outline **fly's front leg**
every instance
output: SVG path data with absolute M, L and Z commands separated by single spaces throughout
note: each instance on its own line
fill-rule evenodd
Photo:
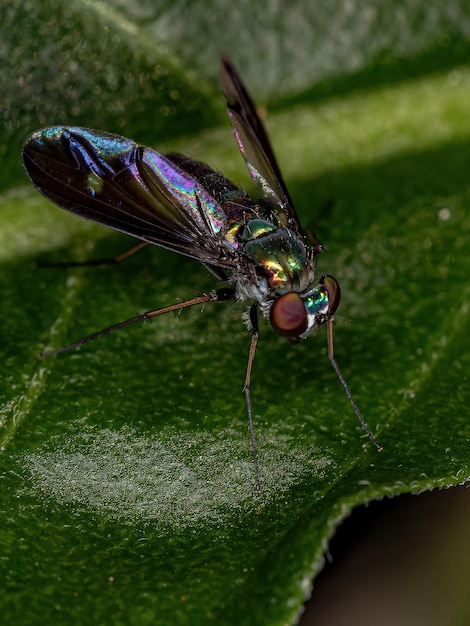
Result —
M 258 309 L 256 303 L 250 307 L 249 316 L 252 332 L 251 340 L 244 386 L 250 435 L 254 458 L 255 474 L 255 485 L 256 491 L 260 491 L 261 485 L 261 480 L 258 453 L 254 429 L 250 390 L 252 369 L 258 340 L 259 335 L 258 324 Z

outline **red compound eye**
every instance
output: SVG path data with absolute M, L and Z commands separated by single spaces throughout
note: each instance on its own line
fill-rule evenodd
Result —
M 289 337 L 297 337 L 307 330 L 308 322 L 307 313 L 303 302 L 299 294 L 293 292 L 284 295 L 274 302 L 270 310 L 270 322 L 273 329 L 282 336 Z
M 333 277 L 329 275 L 325 275 L 322 280 L 324 286 L 328 296 L 329 308 L 329 314 L 333 315 L 337 309 L 339 305 L 341 297 L 341 293 L 339 284 L 337 280 Z

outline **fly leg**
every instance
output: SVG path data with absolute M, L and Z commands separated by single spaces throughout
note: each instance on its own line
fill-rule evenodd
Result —
M 137 322 L 142 321 L 173 311 L 178 311 L 196 305 L 205 303 L 210 301 L 217 302 L 227 300 L 235 296 L 235 290 L 228 288 L 222 288 L 217 291 L 201 295 L 188 300 L 154 310 L 143 313 L 98 331 L 80 339 L 64 347 L 46 351 L 40 354 L 40 358 L 44 358 L 68 351 L 109 333 Z
M 379 452 L 383 449 L 381 445 L 378 442 L 368 426 L 353 396 L 346 381 L 343 376 L 336 361 L 334 354 L 333 337 L 333 319 L 329 319 L 327 322 L 327 338 L 328 358 L 340 381 L 355 413 L 358 418 L 363 429 L 366 433 Z
M 56 268 L 79 267 L 109 265 L 116 264 L 132 256 L 150 244 L 147 242 L 142 241 L 135 245 L 131 248 L 116 256 L 103 259 L 94 259 L 81 262 L 82 261 L 60 262 L 35 262 L 33 267 L 44 268 Z
M 259 335 L 258 324 L 258 312 L 257 305 L 253 304 L 250 309 L 249 313 L 249 317 L 251 325 L 252 333 L 245 379 L 244 388 L 247 410 L 250 435 L 254 458 L 255 476 L 255 489 L 259 492 L 261 488 L 261 479 L 257 445 L 254 430 L 253 419 L 250 390 L 252 369 L 258 340 Z

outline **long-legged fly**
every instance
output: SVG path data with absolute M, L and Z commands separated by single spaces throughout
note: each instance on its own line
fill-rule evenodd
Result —
M 128 234 L 144 242 L 138 245 L 154 244 L 198 260 L 226 285 L 218 290 L 169 306 L 141 314 L 94 333 L 62 348 L 45 352 L 41 356 L 48 356 L 69 350 L 110 332 L 136 322 L 210 301 L 217 302 L 233 298 L 251 303 L 248 314 L 251 336 L 244 388 L 251 441 L 254 455 L 256 488 L 260 487 L 261 477 L 254 429 L 250 387 L 252 370 L 258 338 L 258 315 L 268 318 L 273 330 L 293 343 L 310 336 L 319 326 L 326 325 L 328 357 L 363 428 L 379 451 L 381 448 L 365 421 L 336 362 L 333 346 L 333 319 L 340 302 L 340 288 L 337 279 L 326 274 L 315 280 L 314 272 L 316 256 L 323 250 L 320 242 L 304 233 L 283 179 L 264 127 L 245 87 L 231 62 L 222 54 L 220 65 L 220 80 L 235 138 L 260 197 L 255 200 L 225 177 L 203 163 L 176 153 L 161 154 L 121 136 L 84 128 L 56 126 L 36 131 L 23 144 L 23 162 L 31 181 L 42 194 L 64 209 L 90 220 Z

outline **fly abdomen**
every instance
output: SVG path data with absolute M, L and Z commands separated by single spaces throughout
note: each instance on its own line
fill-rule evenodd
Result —
M 178 153 L 170 153 L 165 156 L 184 171 L 189 174 L 199 182 L 222 206 L 225 204 L 233 204 L 253 209 L 254 203 L 249 194 L 243 191 L 223 175 L 215 171 L 209 166 L 202 162 Z
M 222 231 L 224 243 L 231 248 L 238 249 L 243 242 L 243 231 L 247 223 L 259 217 L 257 207 L 250 195 L 238 187 L 223 175 L 215 171 L 205 163 L 178 153 L 170 153 L 165 156 L 181 169 L 197 180 L 200 185 L 212 195 L 225 215 L 225 223 Z

